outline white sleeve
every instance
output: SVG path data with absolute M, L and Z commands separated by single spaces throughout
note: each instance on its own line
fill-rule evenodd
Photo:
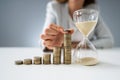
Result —
M 114 40 L 112 35 L 108 27 L 106 26 L 101 17 L 100 17 L 98 21 L 98 23 L 95 29 L 96 40 L 93 40 L 92 42 L 95 46 L 97 48 L 109 48 L 113 47 Z
M 44 22 L 43 33 L 45 29 L 47 27 L 52 23 L 56 23 L 56 20 L 53 7 L 51 2 L 50 1 L 47 5 L 46 11 L 45 24 Z
M 56 19 L 55 16 L 52 2 L 49 2 L 47 5 L 46 9 L 46 13 L 45 22 L 43 28 L 42 33 L 44 33 L 44 30 L 52 23 L 56 23 Z M 48 48 L 44 48 L 44 44 L 43 46 L 42 41 L 41 38 L 39 42 L 42 50 L 43 48 L 44 50 Z

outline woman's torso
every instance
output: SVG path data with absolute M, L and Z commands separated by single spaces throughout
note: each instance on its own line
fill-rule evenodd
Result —
M 69 14 L 68 4 L 66 3 L 67 4 L 62 4 L 55 2 L 53 2 L 53 5 L 57 7 L 54 8 L 55 12 L 56 18 L 56 24 L 63 27 L 65 29 L 74 29 L 74 32 L 72 36 L 72 41 L 81 41 L 82 39 L 82 35 L 78 30 L 75 25 L 70 15 Z M 91 4 L 86 7 L 83 8 L 87 9 L 97 9 L 96 5 L 95 4 Z M 95 38 L 94 31 L 89 35 L 89 39 L 91 39 Z

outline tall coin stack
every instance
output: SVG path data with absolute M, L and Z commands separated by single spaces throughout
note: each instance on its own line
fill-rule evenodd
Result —
M 53 50 L 53 64 L 61 64 L 61 48 L 59 47 L 54 47 Z
M 69 30 L 64 31 L 66 32 L 64 35 L 64 46 L 63 59 L 63 63 L 66 64 L 71 64 L 71 35 Z

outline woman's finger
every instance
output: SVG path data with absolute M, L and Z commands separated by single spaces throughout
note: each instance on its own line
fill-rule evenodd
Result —
M 46 44 L 48 43 L 43 42 L 44 46 L 48 48 L 49 49 L 53 49 L 53 46 L 51 45 Z
M 53 44 L 53 40 L 44 40 L 44 42 L 42 42 L 46 45 L 50 45 L 49 46 Z
M 51 46 L 45 46 L 49 49 L 52 50 L 54 48 Z
M 44 46 L 51 50 L 53 49 L 53 46 L 47 45 Z
M 61 42 L 56 41 L 52 40 L 46 40 L 42 43 L 46 46 L 51 46 L 52 47 L 56 46 L 61 47 L 62 46 Z
M 57 35 L 58 33 L 59 32 L 55 30 L 50 28 L 46 28 L 45 30 L 45 34 L 50 35 Z
M 41 35 L 41 39 L 46 40 L 52 40 L 56 38 L 56 36 L 49 35 L 43 34 Z
M 57 31 L 63 30 L 63 28 L 55 24 L 50 24 L 49 28 L 53 29 Z
M 50 24 L 49 27 L 51 29 L 58 31 L 57 29 L 57 25 L 53 24 Z
M 74 29 L 70 29 L 70 34 L 73 34 L 74 33 Z
M 62 33 L 68 33 L 73 34 L 74 33 L 74 29 L 69 29 L 67 30 L 66 30 Z

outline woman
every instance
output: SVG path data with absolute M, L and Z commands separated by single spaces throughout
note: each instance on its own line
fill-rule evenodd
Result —
M 82 40 L 82 36 L 81 34 L 75 26 L 73 22 L 73 15 L 74 11 L 81 9 L 93 9 L 98 10 L 97 6 L 96 5 L 96 1 L 94 0 L 57 0 L 55 1 L 56 0 L 49 2 L 47 6 L 47 10 L 45 23 L 43 31 L 43 35 L 42 33 L 41 38 L 43 39 L 43 43 L 46 48 L 46 49 L 51 50 L 52 50 L 54 46 L 62 46 L 63 42 L 63 37 L 64 31 L 63 29 L 74 29 L 72 30 L 71 30 L 72 38 L 72 46 L 75 47 L 78 43 L 79 42 Z M 96 48 L 111 48 L 113 45 L 113 38 L 111 33 L 107 26 L 104 24 L 103 20 L 99 17 L 98 23 L 97 24 L 94 30 L 89 36 L 90 41 L 94 44 Z

